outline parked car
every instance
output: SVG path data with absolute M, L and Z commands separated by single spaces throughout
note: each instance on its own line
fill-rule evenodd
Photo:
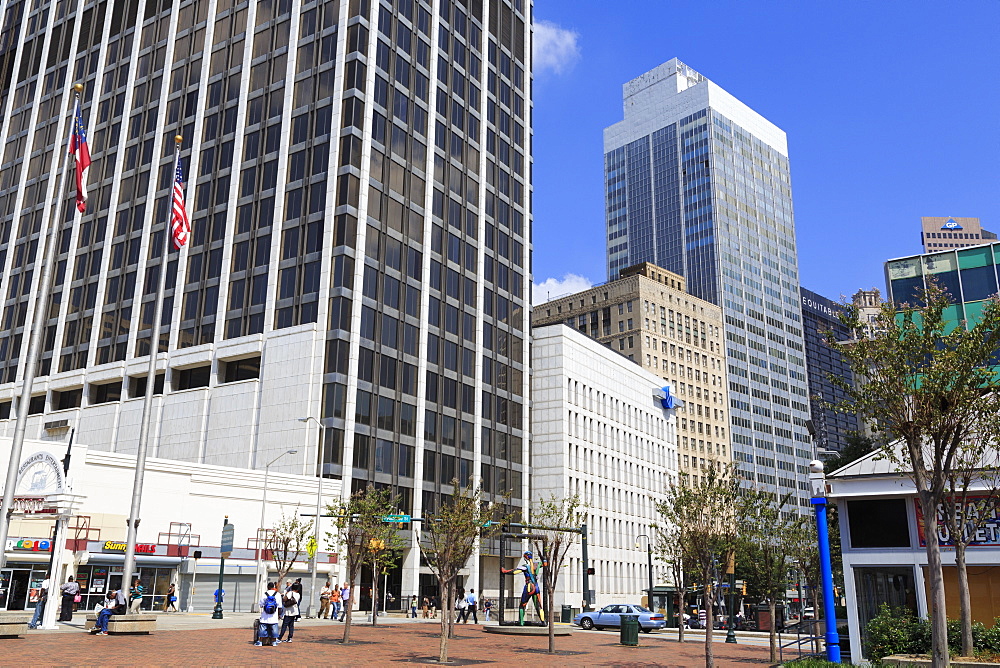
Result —
M 605 605 L 601 610 L 577 614 L 572 622 L 585 630 L 600 629 L 607 627 L 621 627 L 621 616 L 626 614 L 639 616 L 639 623 L 641 631 L 648 633 L 655 629 L 662 629 L 667 625 L 663 614 L 653 612 L 640 605 L 628 604 Z

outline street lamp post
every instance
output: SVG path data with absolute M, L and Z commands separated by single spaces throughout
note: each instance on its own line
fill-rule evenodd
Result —
M 647 546 L 647 564 L 648 586 L 648 598 L 647 602 L 651 611 L 655 611 L 653 600 L 653 582 L 652 559 L 652 546 L 650 537 L 646 534 L 640 534 L 636 536 L 636 549 L 639 548 L 638 538 L 646 538 Z
M 826 488 L 824 466 L 821 461 L 815 460 L 810 463 L 810 480 L 812 495 L 812 503 L 816 511 L 816 516 L 821 578 L 823 597 L 823 611 L 827 660 L 833 663 L 841 663 L 841 655 L 839 639 L 836 623 L 831 557 L 828 530 Z
M 316 594 L 316 590 L 318 571 L 318 554 L 320 542 L 320 522 L 322 501 L 323 479 L 323 464 L 322 450 L 320 446 L 318 456 L 318 476 L 315 519 L 314 524 L 314 551 L 312 562 L 309 596 L 306 612 L 306 617 L 312 617 L 312 611 Z M 318 419 L 312 416 L 298 418 L 298 421 L 308 424 L 309 421 L 314 421 L 320 429 L 320 434 L 322 438 L 322 424 Z
M 270 466 L 283 456 L 297 453 L 298 449 L 290 449 L 281 453 L 265 465 L 265 474 L 263 488 L 260 521 L 261 530 L 265 530 L 265 514 L 267 494 L 267 486 Z M 266 580 L 266 576 L 262 573 L 263 559 L 263 549 L 260 543 L 260 534 L 258 534 L 257 547 L 257 563 L 256 565 L 258 577 L 258 593 L 263 592 L 266 585 L 262 580 Z

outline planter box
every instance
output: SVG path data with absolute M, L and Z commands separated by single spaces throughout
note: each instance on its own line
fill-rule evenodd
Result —
M 897 655 L 886 657 L 882 660 L 882 664 L 886 666 L 897 666 L 901 668 L 928 668 L 932 666 L 931 660 L 925 656 L 903 655 Z M 952 668 L 992 668 L 1000 667 L 1000 663 L 992 663 L 953 659 L 951 663 Z
M 156 622 L 157 616 L 153 614 L 126 614 L 111 616 L 108 623 L 108 634 L 148 634 L 156 630 Z M 97 614 L 91 613 L 87 615 L 85 627 L 88 631 L 94 628 L 96 624 Z
M 16 638 L 21 636 L 27 634 L 29 624 L 34 613 L 9 612 L 0 613 L 0 638 Z

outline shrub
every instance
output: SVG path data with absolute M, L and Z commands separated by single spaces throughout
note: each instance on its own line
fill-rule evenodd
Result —
M 992 628 L 982 630 L 981 640 L 976 645 L 977 648 L 992 654 L 1000 654 L 1000 616 L 994 620 L 994 624 Z
M 865 643 L 865 655 L 875 665 L 881 665 L 882 658 L 896 654 L 917 654 L 926 653 L 930 648 L 930 625 L 925 621 L 917 619 L 907 608 L 892 608 L 885 604 L 881 604 L 878 614 L 867 624 L 867 639 Z

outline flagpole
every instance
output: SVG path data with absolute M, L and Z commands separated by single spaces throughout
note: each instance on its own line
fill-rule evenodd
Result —
M 16 483 L 21 457 L 32 390 L 36 374 L 41 340 L 48 309 L 48 302 L 56 253 L 56 246 L 61 226 L 65 200 L 65 189 L 69 160 L 65 158 L 56 193 L 56 215 L 50 219 L 45 231 L 48 235 L 44 248 L 44 255 L 40 258 L 41 270 L 35 305 L 35 310 L 28 342 L 21 392 L 17 404 L 17 415 L 4 489 L 2 505 L 0 509 L 0 567 L 6 566 L 6 548 Z M 80 102 L 83 85 L 78 83 L 74 85 L 73 110 Z M 76 113 L 71 113 L 68 120 L 71 128 Z M 51 572 L 50 577 L 54 583 L 57 574 Z
M 127 522 L 127 538 L 122 586 L 123 590 L 127 593 L 132 584 L 134 572 L 137 529 L 140 522 L 139 516 L 152 413 L 152 404 L 155 391 L 156 377 L 156 361 L 158 354 L 160 333 L 168 260 L 170 232 L 170 224 L 168 220 L 164 227 L 163 242 L 159 275 L 150 339 L 149 361 L 136 460 L 130 513 Z M 183 138 L 178 134 L 175 138 L 175 161 L 171 176 L 176 175 Z M 173 179 L 170 186 L 173 193 Z

